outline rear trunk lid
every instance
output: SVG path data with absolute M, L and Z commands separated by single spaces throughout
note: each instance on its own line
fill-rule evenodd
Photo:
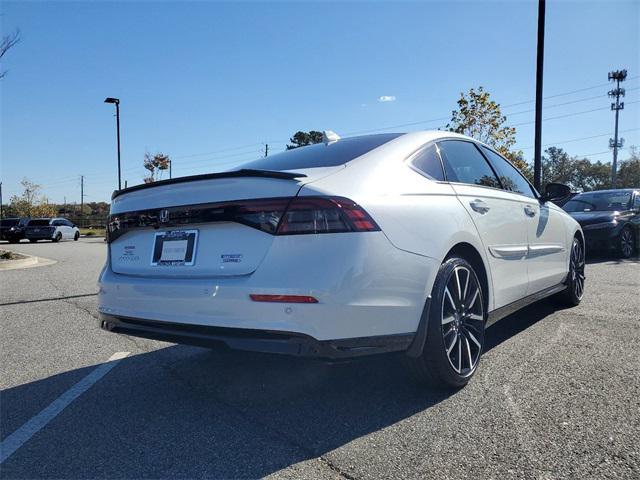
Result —
M 142 186 L 114 193 L 109 224 L 109 244 L 112 271 L 120 274 L 150 277 L 223 277 L 249 275 L 256 270 L 272 244 L 277 223 L 277 212 L 285 209 L 289 198 L 296 196 L 302 185 L 310 180 L 325 176 L 342 167 L 315 169 L 293 173 L 279 172 L 263 175 L 233 175 L 234 172 L 190 177 L 159 183 L 150 187 Z

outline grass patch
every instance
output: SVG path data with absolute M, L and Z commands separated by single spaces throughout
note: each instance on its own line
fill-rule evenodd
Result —
M 0 251 L 0 260 L 16 260 L 26 258 L 25 256 L 16 253 L 11 251 L 1 250 Z
M 80 234 L 82 235 L 89 236 L 104 237 L 106 232 L 106 230 L 105 229 L 87 228 L 80 228 Z

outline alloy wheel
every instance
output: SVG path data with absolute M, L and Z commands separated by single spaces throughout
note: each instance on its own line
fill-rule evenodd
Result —
M 621 249 L 623 255 L 626 259 L 631 256 L 633 252 L 633 236 L 631 231 L 626 227 L 621 233 L 620 241 Z
M 585 276 L 585 253 L 581 243 L 578 239 L 574 239 L 570 260 L 570 267 L 572 283 L 572 287 L 575 295 L 579 301 L 582 297 L 584 292 Z
M 484 308 L 480 286 L 476 276 L 472 271 L 463 266 L 457 266 L 452 273 L 446 285 L 443 297 L 441 313 L 442 332 L 446 354 L 451 366 L 459 375 L 466 376 L 473 372 L 481 355 L 484 338 Z

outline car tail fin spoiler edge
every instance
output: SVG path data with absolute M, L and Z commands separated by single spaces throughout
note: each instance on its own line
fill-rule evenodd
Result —
M 156 187 L 194 181 L 222 178 L 243 177 L 258 177 L 291 180 L 306 177 L 304 173 L 250 169 L 242 169 L 234 171 L 224 172 L 204 174 L 173 178 L 149 183 L 145 183 L 137 185 L 120 190 L 115 190 L 111 197 L 112 200 L 121 195 L 135 191 Z

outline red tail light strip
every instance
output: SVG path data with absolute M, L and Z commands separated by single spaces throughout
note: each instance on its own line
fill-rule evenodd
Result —
M 272 198 L 230 201 L 121 213 L 110 216 L 107 232 L 109 243 L 131 230 L 150 228 L 173 228 L 193 224 L 204 224 L 220 222 L 233 222 L 240 223 L 273 235 L 288 235 L 380 231 L 379 227 L 364 209 L 351 200 L 341 197 L 280 197 Z

